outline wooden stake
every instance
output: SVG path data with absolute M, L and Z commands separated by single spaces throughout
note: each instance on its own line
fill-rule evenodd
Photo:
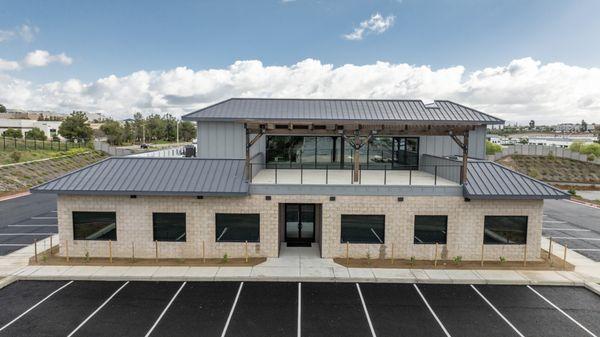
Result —
M 205 241 L 202 241 L 202 255 L 203 263 L 205 263 Z
M 348 267 L 349 264 L 349 243 L 347 240 L 346 245 L 346 263 Z
M 158 262 L 158 241 L 155 240 L 155 261 Z
M 563 269 L 566 269 L 566 265 L 567 261 L 566 262 L 568 247 L 566 243 L 564 245 L 563 265 Z
M 132 262 L 135 261 L 135 254 L 134 243 L 132 240 L 131 244 L 132 252 Z
M 34 239 L 34 259 L 36 263 L 38 263 L 37 244 L 37 239 Z
M 483 244 L 482 243 L 481 250 L 481 263 L 480 261 L 481 267 L 483 267 L 484 263 L 484 249 L 485 245 Z
M 66 241 L 65 242 L 66 257 L 66 261 L 69 262 L 70 258 L 69 257 L 68 240 Z
M 50 241 L 50 251 L 49 255 L 52 256 L 52 250 L 53 246 L 52 241 L 52 236 L 49 237 Z
M 548 258 L 551 262 L 552 246 L 552 237 L 550 237 L 549 240 L 549 247 L 548 254 Z
M 391 246 L 391 264 L 394 264 L 394 243 L 392 243 Z
M 248 263 L 248 243 L 249 242 L 245 241 L 245 263 Z
M 524 255 L 523 266 L 526 267 L 527 263 L 527 245 L 525 245 L 524 248 Z
M 435 248 L 434 264 L 434 266 L 437 266 L 437 262 L 438 250 L 438 244 L 436 241 Z
M 110 240 L 108 241 L 109 249 L 109 263 L 112 263 L 113 262 L 112 257 L 112 241 Z

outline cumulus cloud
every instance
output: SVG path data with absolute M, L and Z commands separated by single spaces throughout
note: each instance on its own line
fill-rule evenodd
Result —
M 55 55 L 50 54 L 47 50 L 36 50 L 35 51 L 28 53 L 23 60 L 23 65 L 29 67 L 43 67 L 55 62 L 65 65 L 69 65 L 73 62 L 72 58 L 68 57 L 65 53 L 62 53 Z
M 164 71 L 138 71 L 123 77 L 112 75 L 90 82 L 83 82 L 77 79 L 41 84 L 36 84 L 0 73 L 0 103 L 12 108 L 46 109 L 66 112 L 77 109 L 107 113 L 116 118 L 129 117 L 133 112 L 156 113 L 168 112 L 179 115 L 231 97 L 318 98 L 449 99 L 481 110 L 512 122 L 526 123 L 533 118 L 538 124 L 585 119 L 589 122 L 600 122 L 600 69 L 571 66 L 563 63 L 544 63 L 530 58 L 515 59 L 506 65 L 481 69 L 469 72 L 462 66 L 434 69 L 428 66 L 419 66 L 401 63 L 377 62 L 373 64 L 332 66 L 313 59 L 307 59 L 289 66 L 268 66 L 257 60 L 237 61 L 226 68 L 198 70 L 182 67 Z
M 380 13 L 377 13 L 372 15 L 369 19 L 361 22 L 358 27 L 354 28 L 353 32 L 343 35 L 344 38 L 348 40 L 362 40 L 365 35 L 372 34 L 380 34 L 388 30 L 393 24 L 396 16 L 390 15 L 384 18 Z
M 0 43 L 6 41 L 16 38 L 20 38 L 26 42 L 32 42 L 37 34 L 39 33 L 39 27 L 30 25 L 24 24 L 20 26 L 13 29 L 7 30 L 0 30 Z
M 11 71 L 20 69 L 20 66 L 18 62 L 14 61 L 5 60 L 0 58 L 0 71 Z

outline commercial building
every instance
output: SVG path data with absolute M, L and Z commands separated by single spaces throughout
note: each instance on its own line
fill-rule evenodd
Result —
M 107 256 L 107 241 L 111 239 L 113 256 L 130 257 L 133 246 L 137 257 L 155 257 L 157 244 L 163 258 L 231 257 L 251 256 L 278 257 L 281 245 L 318 245 L 322 258 L 345 256 L 347 247 L 352 257 L 395 258 L 433 259 L 436 243 L 440 258 L 480 259 L 483 244 L 485 259 L 497 260 L 501 256 L 508 259 L 539 259 L 543 200 L 569 197 L 564 193 L 546 184 L 484 159 L 486 126 L 504 124 L 502 120 L 454 102 L 442 101 L 426 104 L 418 100 L 239 99 L 233 98 L 188 114 L 183 119 L 198 123 L 197 158 L 113 157 L 34 188 L 33 192 L 57 193 L 60 244 L 68 244 L 71 255 Z

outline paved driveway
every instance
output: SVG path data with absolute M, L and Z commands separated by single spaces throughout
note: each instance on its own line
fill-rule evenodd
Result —
M 357 283 L 184 282 L 20 281 L 0 290 L 0 301 L 3 305 L 0 315 L 0 336 L 251 336 L 508 336 L 600 336 L 600 297 L 584 288 L 569 287 L 407 284 Z
M 32 194 L 0 202 L 0 255 L 6 255 L 10 253 L 33 243 L 34 240 L 40 240 L 58 232 L 56 213 L 56 195 L 50 194 Z

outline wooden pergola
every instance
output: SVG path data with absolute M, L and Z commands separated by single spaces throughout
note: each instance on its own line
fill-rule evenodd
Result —
M 246 132 L 246 149 L 245 158 L 247 175 L 249 172 L 251 147 L 264 135 L 299 136 L 332 136 L 343 137 L 354 149 L 353 166 L 353 180 L 358 183 L 360 171 L 360 149 L 369 142 L 372 137 L 379 136 L 449 136 L 462 150 L 462 160 L 461 183 L 466 182 L 467 178 L 468 147 L 469 141 L 469 132 L 475 129 L 479 124 L 422 124 L 422 122 L 418 124 L 397 122 L 383 124 L 367 123 L 329 122 L 315 122 L 267 121 L 261 122 L 249 121 L 244 124 Z

